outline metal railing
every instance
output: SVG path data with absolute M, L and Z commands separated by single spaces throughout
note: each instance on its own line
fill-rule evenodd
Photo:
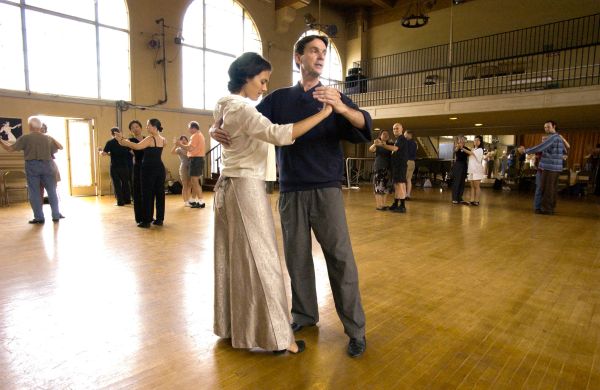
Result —
M 222 155 L 222 145 L 219 143 L 208 151 L 205 155 L 205 160 L 206 162 L 203 175 L 205 179 L 213 178 L 213 176 L 220 177 L 220 167 Z
M 359 189 L 359 182 L 363 181 L 370 181 L 373 169 L 374 158 L 360 158 L 350 157 L 345 159 L 345 165 L 346 183 L 347 189 Z
M 589 16 L 453 43 L 453 59 L 448 56 L 448 44 L 376 58 L 354 64 L 363 69 L 364 75 L 334 86 L 351 97 L 358 105 L 367 106 L 459 98 L 550 89 L 600 85 L 600 13 Z

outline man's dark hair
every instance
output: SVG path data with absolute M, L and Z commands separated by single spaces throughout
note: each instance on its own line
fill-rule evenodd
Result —
M 200 130 L 199 123 L 195 121 L 190 121 L 192 122 L 189 122 L 188 126 L 189 128 L 193 128 L 197 130 Z
M 117 127 L 113 127 L 114 128 L 111 128 L 110 132 L 112 133 L 110 134 L 114 136 L 115 133 L 120 133 L 120 129 Z
M 140 121 L 136 120 L 131 120 L 133 121 L 129 122 L 128 129 L 129 127 L 130 131 L 133 125 L 134 124 L 138 124 L 140 128 L 144 128 L 143 127 Z
M 229 68 L 228 73 L 230 79 L 228 83 L 228 90 L 232 93 L 236 93 L 240 92 L 242 88 L 248 81 L 264 71 L 270 71 L 272 68 L 269 62 L 257 53 L 250 52 L 246 52 L 233 61 Z
M 555 129 L 557 125 L 557 124 L 554 120 L 548 120 L 544 123 L 550 123 Z
M 329 41 L 326 36 L 318 35 L 309 35 L 301 39 L 295 44 L 294 51 L 296 54 L 303 55 L 306 45 L 316 39 L 317 39 L 321 40 L 325 45 L 327 49 Z M 299 68 L 299 64 L 297 62 L 295 66 Z

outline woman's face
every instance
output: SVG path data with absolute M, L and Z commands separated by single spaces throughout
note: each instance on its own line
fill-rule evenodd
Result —
M 157 133 L 157 128 L 152 125 L 151 125 L 150 121 L 148 121 L 146 126 L 146 130 L 153 135 Z
M 130 129 L 135 136 L 139 136 L 142 132 L 142 130 L 141 126 L 137 123 L 133 123 Z
M 254 77 L 247 80 L 246 84 L 242 88 L 240 95 L 248 98 L 254 101 L 258 100 L 260 96 L 266 92 L 271 73 L 271 71 L 265 70 Z
M 479 138 L 475 138 L 474 141 L 474 145 L 476 148 L 480 146 L 481 144 L 481 142 Z
M 387 131 L 383 131 L 380 136 L 380 139 L 384 142 L 388 141 L 390 137 L 388 132 Z

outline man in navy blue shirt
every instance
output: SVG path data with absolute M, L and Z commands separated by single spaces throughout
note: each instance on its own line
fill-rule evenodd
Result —
M 326 103 L 333 107 L 334 113 L 291 145 L 278 147 L 276 152 L 279 169 L 280 193 L 279 206 L 283 236 L 285 257 L 292 284 L 292 329 L 296 332 L 307 326 L 315 326 L 319 320 L 314 267 L 312 255 L 311 228 L 321 246 L 326 260 L 331 287 L 337 312 L 349 337 L 348 354 L 353 357 L 361 356 L 366 348 L 364 311 L 362 307 L 358 281 L 358 275 L 348 231 L 341 189 L 343 178 L 343 156 L 340 141 L 345 140 L 355 143 L 369 142 L 371 138 L 372 123 L 370 115 L 356 106 L 349 98 L 332 88 L 324 87 L 319 81 L 325 62 L 328 40 L 325 36 L 306 36 L 296 43 L 294 57 L 302 77 L 299 83 L 293 87 L 279 89 L 267 96 L 256 108 L 274 123 L 281 124 L 294 123 L 316 113 Z M 228 135 L 222 130 L 212 130 L 212 137 L 225 144 L 229 141 Z

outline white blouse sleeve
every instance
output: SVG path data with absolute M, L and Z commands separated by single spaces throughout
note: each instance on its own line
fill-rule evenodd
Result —
M 265 142 L 280 146 L 283 145 L 289 145 L 293 143 L 292 134 L 293 124 L 287 124 L 283 125 L 273 124 L 269 119 L 264 116 L 253 107 L 247 104 L 243 104 L 228 112 L 226 118 L 230 125 L 236 126 L 249 136 Z
M 474 150 L 473 155 L 475 158 L 477 162 L 477 163 L 481 163 L 483 159 L 483 150 L 482 148 L 478 148 Z

